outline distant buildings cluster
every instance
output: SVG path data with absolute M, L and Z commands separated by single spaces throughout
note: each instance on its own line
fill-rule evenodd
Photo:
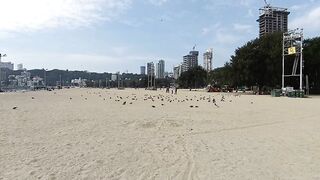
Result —
M 26 71 L 22 71 L 20 75 L 10 75 L 8 76 L 8 80 L 9 82 L 8 87 L 13 88 L 35 88 L 44 87 L 45 85 L 44 79 L 37 76 L 31 78 L 31 73 Z
M 161 59 L 157 63 L 151 62 L 149 62 L 145 65 L 147 66 L 140 66 L 140 73 L 141 75 L 145 75 L 153 77 L 157 79 L 163 79 L 168 77 L 172 77 L 172 73 L 166 72 L 165 63 L 165 61 Z
M 0 62 L 0 68 L 4 69 L 15 70 L 14 65 L 14 63 L 10 62 Z M 23 64 L 17 64 L 17 66 L 16 70 L 26 70 L 23 68 Z
M 176 80 L 177 79 L 181 76 L 182 73 L 187 71 L 198 66 L 199 66 L 198 58 L 199 54 L 199 51 L 195 51 L 195 47 L 194 49 L 187 54 L 188 55 L 183 56 L 183 62 L 177 66 L 176 65 L 173 69 L 173 76 Z M 213 70 L 212 64 L 213 62 L 213 49 L 208 49 L 203 55 L 203 68 L 207 71 L 209 72 Z
M 77 87 L 85 87 L 86 85 L 86 81 L 88 80 L 85 79 L 80 78 L 76 79 L 72 79 L 71 81 L 71 85 Z
M 140 66 L 140 74 L 142 75 L 146 75 L 149 77 L 159 79 L 167 78 L 171 78 L 178 79 L 182 73 L 187 71 L 198 66 L 199 66 L 199 60 L 198 55 L 199 57 L 199 51 L 195 51 L 195 47 L 194 49 L 187 54 L 188 55 L 183 56 L 183 60 L 182 63 L 177 66 L 173 67 L 173 71 L 169 72 L 165 71 L 165 61 L 163 60 L 162 59 L 155 63 L 153 62 L 149 62 L 144 66 Z M 206 71 L 210 72 L 213 68 L 212 66 L 213 58 L 213 49 L 211 48 L 206 51 L 203 55 L 203 67 Z
M 3 82 L 7 80 L 7 78 L 11 78 L 11 82 L 10 83 L 15 86 L 25 86 L 29 80 L 30 83 L 30 78 L 28 81 L 25 77 L 24 79 L 24 75 L 21 75 L 21 77 L 17 76 L 18 77 L 9 77 L 9 76 L 6 72 L 8 71 L 6 70 L 13 71 L 14 69 L 14 63 L 10 62 L 5 62 L 1 61 L 2 58 L 1 57 L 7 57 L 0 54 L 0 90 L 1 90 L 1 85 L 2 87 Z M 17 66 L 17 70 L 25 71 L 24 67 L 23 69 L 23 64 L 18 64 Z

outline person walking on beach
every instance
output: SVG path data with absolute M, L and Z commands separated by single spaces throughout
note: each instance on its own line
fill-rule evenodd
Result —
M 178 88 L 176 86 L 175 88 L 175 95 L 177 95 L 177 92 Z
M 169 87 L 166 88 L 166 93 L 169 93 Z

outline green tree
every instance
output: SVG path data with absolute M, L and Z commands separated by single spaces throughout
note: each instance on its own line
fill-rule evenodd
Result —
M 309 39 L 305 40 L 304 43 L 304 60 L 305 74 L 308 75 L 310 84 L 310 92 L 313 93 L 320 93 L 320 37 L 316 37 L 318 38 Z
M 206 84 L 207 78 L 207 73 L 202 67 L 198 66 L 196 67 L 191 69 L 187 71 L 182 73 L 178 80 L 178 83 L 180 87 L 185 88 L 195 88 L 204 87 L 207 83 Z

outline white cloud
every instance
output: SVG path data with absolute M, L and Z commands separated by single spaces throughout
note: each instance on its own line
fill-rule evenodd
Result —
M 308 30 L 309 31 L 318 31 L 320 28 L 320 6 L 313 9 L 314 10 L 309 11 L 303 15 L 293 20 L 290 26 L 292 27 L 290 28 L 303 28 Z
M 216 31 L 216 30 L 221 28 L 221 23 L 216 23 L 211 26 L 205 27 L 203 27 L 202 30 L 201 34 L 204 35 L 209 35 Z
M 65 27 L 74 28 L 72 27 L 86 26 L 98 21 L 104 20 L 106 21 L 111 20 L 124 10 L 131 6 L 130 5 L 132 0 L 0 0 L 1 7 L 0 14 L 0 31 L 10 32 L 31 31 L 48 28 Z
M 229 31 L 229 30 L 224 29 L 220 29 L 216 32 L 215 37 L 217 42 L 221 44 L 233 44 L 237 43 L 240 39 L 240 37 L 235 33 Z
M 248 33 L 252 32 L 252 27 L 253 29 L 252 25 L 241 24 L 235 23 L 237 24 L 233 24 L 233 26 L 234 30 L 240 33 Z
M 237 7 L 241 6 L 244 7 L 251 7 L 257 2 L 254 0 L 206 0 L 209 2 L 206 5 L 207 8 L 212 9 L 217 9 L 223 6 L 224 7 L 236 6 Z

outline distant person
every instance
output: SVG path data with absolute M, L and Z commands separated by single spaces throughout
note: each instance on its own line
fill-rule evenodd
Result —
M 175 94 L 177 95 L 178 88 L 176 86 L 175 89 Z
M 169 93 L 169 87 L 166 88 L 166 93 Z

